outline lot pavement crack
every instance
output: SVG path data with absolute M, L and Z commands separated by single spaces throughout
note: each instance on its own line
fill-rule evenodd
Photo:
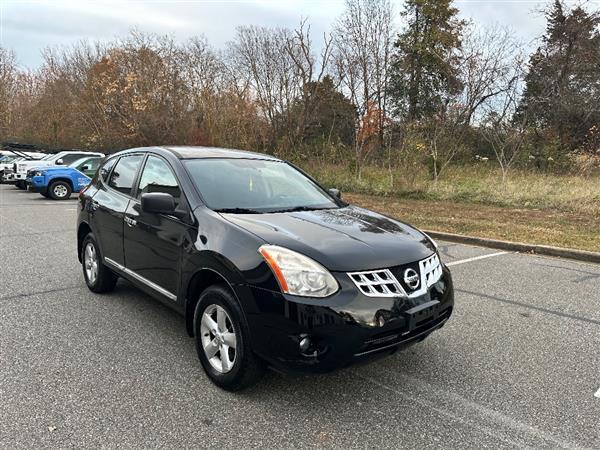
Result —
M 398 375 L 406 380 L 405 386 L 415 387 L 416 391 L 411 394 L 368 376 L 358 376 L 366 381 L 417 404 L 418 404 L 452 420 L 474 428 L 485 434 L 517 448 L 528 447 L 526 441 L 549 443 L 553 448 L 575 448 L 576 446 L 546 431 L 515 419 L 505 414 L 468 399 L 460 395 L 445 390 L 441 390 L 437 387 L 420 379 L 402 374 Z M 436 392 L 435 400 L 429 400 L 426 392 Z M 474 414 L 469 413 L 471 410 Z
M 31 236 L 42 235 L 53 234 L 51 235 L 60 234 L 71 234 L 75 235 L 73 230 L 49 230 L 42 232 L 20 233 L 15 233 L 3 235 L 0 235 L 0 239 L 7 238 L 18 237 Z
M 542 264 L 536 263 L 537 266 L 555 268 L 560 270 L 564 270 L 579 273 L 583 275 L 579 278 L 571 282 L 577 283 L 588 280 L 593 279 L 600 278 L 600 272 L 593 272 L 585 270 L 578 269 L 570 267 L 548 264 Z
M 593 319 L 585 317 L 562 312 L 529 304 L 513 300 L 506 299 L 495 296 L 472 291 L 461 289 L 455 289 L 456 292 L 464 293 L 478 297 L 492 300 L 512 305 L 534 310 L 548 314 L 579 321 L 589 323 L 596 325 L 600 325 L 600 320 Z
M 4 297 L 0 296 L 0 301 L 5 300 L 9 300 L 19 298 L 24 298 L 33 296 L 41 294 L 53 293 L 81 288 L 82 288 L 81 284 L 76 285 L 60 288 L 51 289 L 33 292 L 31 293 L 21 293 Z

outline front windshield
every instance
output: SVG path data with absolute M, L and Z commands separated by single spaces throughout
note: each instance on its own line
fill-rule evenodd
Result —
M 0 163 L 8 163 L 14 161 L 16 158 L 16 156 L 12 155 L 3 155 L 0 159 Z
M 259 212 L 279 212 L 299 210 L 329 209 L 338 207 L 334 200 L 317 185 L 293 167 L 284 162 L 266 160 L 213 158 L 186 160 L 185 164 L 192 179 L 209 208 L 217 211 L 246 213 Z

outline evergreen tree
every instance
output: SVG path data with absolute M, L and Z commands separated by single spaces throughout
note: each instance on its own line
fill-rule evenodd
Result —
M 547 27 L 540 46 L 530 59 L 526 83 L 518 115 L 528 114 L 530 123 L 546 132 L 549 136 L 558 138 L 562 149 L 571 150 L 581 145 L 591 128 L 600 122 L 600 14 L 590 13 L 578 6 L 567 12 L 562 0 L 556 0 L 546 13 Z
M 458 51 L 461 46 L 461 37 L 465 22 L 457 18 L 458 10 L 452 6 L 452 0 L 406 0 L 405 8 L 402 14 L 408 21 L 406 28 L 398 37 L 394 45 L 395 51 L 392 57 L 392 67 L 389 94 L 396 113 L 405 117 L 409 121 L 431 116 L 447 103 L 449 97 L 460 92 L 459 65 L 460 61 Z
M 341 92 L 337 91 L 331 77 L 326 76 L 320 81 L 312 81 L 305 84 L 303 96 L 295 101 L 288 114 L 290 122 L 287 127 L 293 129 L 300 128 L 298 131 L 301 142 L 312 143 L 319 141 L 327 141 L 333 143 L 341 143 L 347 145 L 353 145 L 355 136 L 356 109 L 351 102 Z

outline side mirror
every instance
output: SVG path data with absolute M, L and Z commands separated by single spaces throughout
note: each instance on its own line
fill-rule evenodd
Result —
M 335 188 L 330 188 L 332 189 L 328 189 L 329 194 L 336 198 L 341 200 L 341 194 L 340 190 Z
M 56 165 L 63 165 L 64 163 L 62 157 L 60 160 L 59 158 L 56 162 Z
M 81 167 L 81 171 L 86 171 L 90 170 L 90 166 L 86 165 L 85 165 Z
M 175 212 L 175 202 L 173 196 L 167 193 L 146 193 L 141 195 L 141 210 L 148 213 L 163 214 L 168 214 L 173 215 Z

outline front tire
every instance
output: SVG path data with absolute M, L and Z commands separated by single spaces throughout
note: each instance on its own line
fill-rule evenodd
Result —
M 256 357 L 251 348 L 249 340 L 249 330 L 240 307 L 237 301 L 227 287 L 223 285 L 216 285 L 208 288 L 201 295 L 195 310 L 194 321 L 194 332 L 198 357 L 208 377 L 218 386 L 227 391 L 237 391 L 255 384 L 262 376 L 264 372 L 264 364 Z
M 103 264 L 100 252 L 94 236 L 91 232 L 84 239 L 82 245 L 82 251 L 81 258 L 84 277 L 86 284 L 91 291 L 97 293 L 103 293 L 112 291 L 117 283 L 118 276 Z
M 55 200 L 66 200 L 70 198 L 72 191 L 70 184 L 64 181 L 56 181 L 51 183 L 48 189 L 48 193 L 51 198 Z

